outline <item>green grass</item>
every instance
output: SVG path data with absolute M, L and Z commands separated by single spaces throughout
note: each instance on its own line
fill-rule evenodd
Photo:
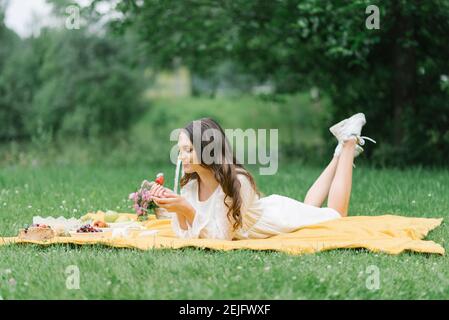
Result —
M 231 252 L 223 252 L 190 248 L 178 250 L 158 250 L 142 251 L 95 246 L 56 245 L 48 247 L 28 245 L 0 246 L 0 296 L 5 299 L 248 299 L 449 299 L 449 260 L 447 256 L 412 253 L 407 252 L 396 256 L 359 250 L 337 250 L 302 256 L 290 256 L 283 253 L 242 250 Z M 70 166 L 33 168 L 9 167 L 0 169 L 0 235 L 13 236 L 22 225 L 31 221 L 33 215 L 78 216 L 90 210 L 105 209 L 130 211 L 126 197 L 141 180 L 161 170 L 167 174 L 168 186 L 172 185 L 174 167 Z M 449 213 L 449 172 L 412 169 L 406 171 L 369 169 L 358 166 L 355 170 L 350 215 L 378 215 L 387 213 L 421 217 L 445 217 L 443 225 L 430 233 L 428 238 L 442 244 L 447 249 L 446 240 L 449 234 L 446 217 Z M 277 193 L 302 200 L 308 188 L 320 172 L 318 168 L 302 167 L 299 163 L 281 164 L 276 176 L 256 176 L 259 187 L 265 194 Z M 76 264 L 80 271 L 80 290 L 66 289 L 66 267 Z M 372 291 L 366 288 L 366 282 L 369 275 L 366 271 L 370 265 L 378 266 L 380 273 L 380 289 Z

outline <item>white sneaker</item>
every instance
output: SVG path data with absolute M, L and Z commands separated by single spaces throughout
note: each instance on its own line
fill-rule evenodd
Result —
M 339 142 L 340 140 L 341 132 L 344 126 L 348 120 L 349 118 L 343 120 L 329 128 L 330 132 L 336 137 Z
M 339 133 L 339 142 L 343 142 L 348 140 L 355 136 L 355 137 L 359 137 L 361 134 L 362 128 L 366 123 L 365 115 L 362 113 L 358 113 L 349 118 L 345 124 L 338 133 Z
M 375 143 L 377 142 L 372 139 L 361 135 L 362 128 L 366 123 L 366 119 L 364 113 L 357 113 L 349 118 L 342 121 L 331 127 L 330 130 L 337 139 L 339 141 L 334 153 L 334 156 L 340 156 L 344 142 L 355 138 L 357 142 L 355 150 L 354 157 L 356 157 L 362 153 L 364 148 L 360 147 L 365 144 L 365 139 Z
M 357 113 L 350 117 L 341 121 L 333 126 L 329 129 L 332 134 L 337 138 L 338 142 L 344 141 L 344 137 L 351 133 L 348 130 L 348 125 L 351 129 L 355 135 L 360 135 L 361 129 L 366 122 L 365 115 L 362 113 Z M 360 125 L 360 127 L 357 126 Z

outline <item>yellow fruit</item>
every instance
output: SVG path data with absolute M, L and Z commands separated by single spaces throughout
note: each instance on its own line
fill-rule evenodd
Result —
M 84 222 L 90 220 L 94 220 L 96 216 L 97 215 L 93 213 L 89 213 L 85 215 L 80 218 L 80 220 Z
M 105 221 L 108 222 L 117 222 L 115 221 L 119 218 L 119 214 L 117 212 L 113 211 L 110 211 L 110 210 L 105 213 Z
M 114 221 L 117 222 L 124 222 L 131 221 L 131 220 L 128 216 L 124 215 L 126 216 L 120 216 Z

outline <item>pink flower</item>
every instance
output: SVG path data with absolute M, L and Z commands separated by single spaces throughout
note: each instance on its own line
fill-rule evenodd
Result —
M 144 180 L 140 188 L 136 192 L 129 194 L 129 200 L 133 200 L 133 207 L 137 215 L 140 216 L 148 214 L 149 208 L 153 206 L 153 204 L 152 200 L 153 196 L 150 193 L 150 189 L 154 182 L 150 182 L 146 180 Z
M 145 191 L 147 190 L 143 191 L 142 198 L 143 201 L 149 201 L 151 197 L 149 191 Z

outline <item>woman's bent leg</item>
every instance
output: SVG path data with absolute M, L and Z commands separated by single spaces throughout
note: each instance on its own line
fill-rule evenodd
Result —
M 338 161 L 338 157 L 334 157 L 312 186 L 308 191 L 304 201 L 305 204 L 307 204 L 318 207 L 321 207 L 324 202 L 329 194 L 330 188 L 336 172 Z
M 339 212 L 343 217 L 346 216 L 348 211 L 352 185 L 352 178 L 354 154 L 354 150 L 356 145 L 356 139 L 345 141 L 338 163 L 335 175 L 329 191 L 328 202 L 328 207 L 329 207 Z

